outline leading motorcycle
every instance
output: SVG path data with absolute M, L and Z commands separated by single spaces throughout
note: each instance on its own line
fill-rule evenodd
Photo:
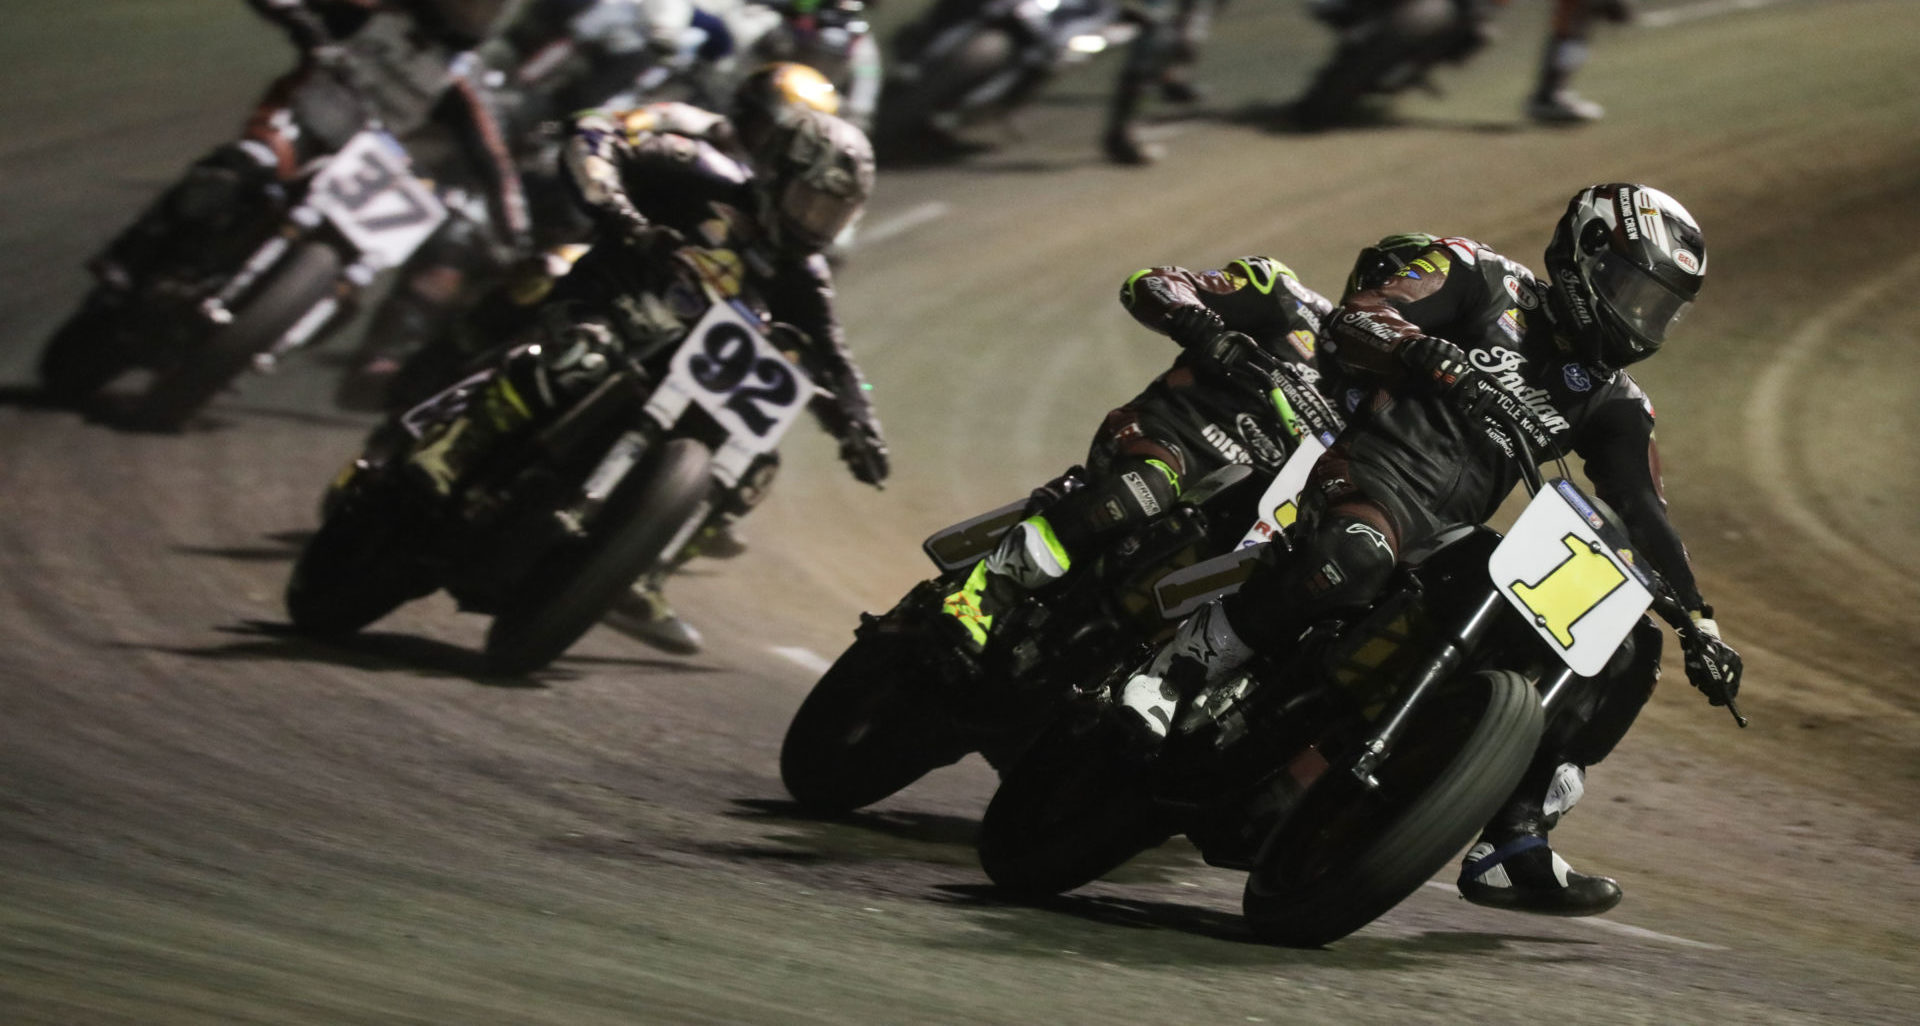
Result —
M 1247 871 L 1242 910 L 1255 935 L 1272 943 L 1313 948 L 1340 939 L 1393 908 L 1462 851 L 1517 785 L 1549 723 L 1594 697 L 1602 671 L 1649 607 L 1683 633 L 1693 629 L 1682 607 L 1634 554 L 1619 518 L 1562 476 L 1544 481 L 1530 454 L 1548 438 L 1517 399 L 1482 378 L 1474 386 L 1495 403 L 1533 501 L 1506 535 L 1480 525 L 1454 528 L 1407 556 L 1377 600 L 1361 614 L 1315 625 L 1291 648 L 1180 698 L 1164 742 L 1155 745 L 1129 720 L 1117 694 L 1129 674 L 1120 671 L 1049 726 L 1004 777 L 981 823 L 981 866 L 998 887 L 1027 897 L 1060 893 L 1090 882 L 1173 835 L 1186 834 L 1210 865 Z

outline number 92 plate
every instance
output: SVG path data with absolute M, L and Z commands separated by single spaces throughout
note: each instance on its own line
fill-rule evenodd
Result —
M 765 338 L 761 326 L 727 302 L 715 302 L 671 357 L 667 376 L 648 403 L 648 412 L 664 426 L 671 426 L 689 402 L 697 404 L 731 435 L 724 448 L 740 455 L 756 455 L 773 450 L 816 391 L 805 375 Z M 724 464 L 729 453 L 724 451 L 715 457 Z

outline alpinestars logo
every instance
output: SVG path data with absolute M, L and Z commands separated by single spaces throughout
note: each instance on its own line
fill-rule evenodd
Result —
M 1231 463 L 1247 464 L 1253 462 L 1246 450 L 1222 429 L 1215 424 L 1209 423 L 1202 428 L 1203 437 Z
M 1363 536 L 1374 543 L 1391 557 L 1394 555 L 1393 551 L 1383 533 L 1372 526 L 1362 523 L 1353 523 L 1346 528 L 1344 533 Z
M 1139 473 L 1129 471 L 1123 474 L 1123 480 L 1131 493 L 1136 503 L 1147 516 L 1155 516 L 1161 512 L 1161 506 Z

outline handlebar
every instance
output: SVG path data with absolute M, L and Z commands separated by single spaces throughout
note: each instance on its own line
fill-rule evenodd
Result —
M 1471 415 L 1485 416 L 1500 423 L 1515 446 L 1514 456 L 1530 495 L 1536 495 L 1546 486 L 1535 455 L 1534 445 L 1550 443 L 1551 433 L 1534 413 L 1514 395 L 1484 374 L 1468 370 L 1460 375 L 1452 394 L 1460 397 L 1462 408 Z M 1670 626 L 1684 642 L 1696 631 L 1690 614 L 1660 575 L 1648 568 L 1655 585 L 1651 610 Z M 1748 727 L 1748 719 L 1740 713 L 1734 698 L 1723 684 L 1717 684 L 1715 694 L 1701 688 L 1712 704 L 1725 704 L 1740 727 Z M 1563 455 L 1556 454 L 1554 459 L 1563 478 L 1570 478 L 1571 473 Z

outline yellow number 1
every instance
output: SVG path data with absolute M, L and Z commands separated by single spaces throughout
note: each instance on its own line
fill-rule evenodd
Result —
M 1534 585 L 1515 580 L 1511 586 L 1513 592 L 1535 617 L 1538 624 L 1547 629 L 1564 648 L 1571 648 L 1574 642 L 1571 629 L 1576 622 L 1599 605 L 1625 581 L 1625 575 L 1604 553 L 1571 532 L 1562 539 L 1570 554 Z

